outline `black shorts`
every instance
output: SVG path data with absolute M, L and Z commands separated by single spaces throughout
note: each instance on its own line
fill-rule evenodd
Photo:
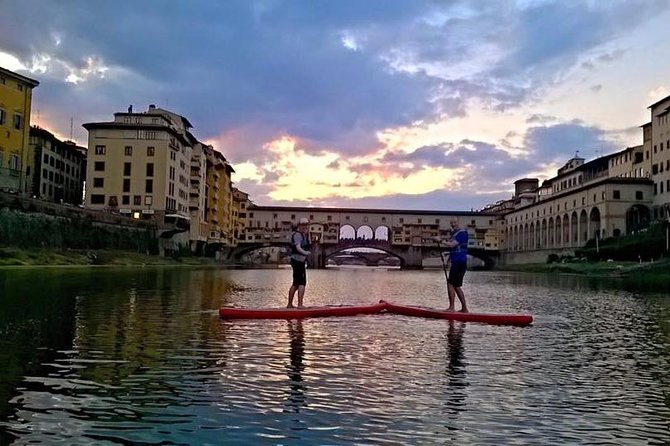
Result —
M 292 258 L 290 260 L 290 264 L 292 268 L 293 272 L 293 281 L 292 286 L 302 286 L 306 285 L 306 266 L 305 262 L 301 262 Z
M 455 287 L 461 287 L 463 283 L 463 279 L 466 272 L 467 263 L 463 262 L 457 262 L 451 264 L 450 270 L 449 272 L 448 283 L 453 285 Z

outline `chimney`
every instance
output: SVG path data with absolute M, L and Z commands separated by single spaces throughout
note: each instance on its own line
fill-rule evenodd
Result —
M 149 106 L 149 110 L 154 110 L 156 108 L 155 104 L 150 104 Z

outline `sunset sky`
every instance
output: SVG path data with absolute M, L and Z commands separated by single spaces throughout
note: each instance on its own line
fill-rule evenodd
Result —
M 5 0 L 0 10 L 0 65 L 40 81 L 34 92 L 32 122 L 68 140 L 73 119 L 72 138 L 86 146 L 87 135 L 81 123 L 112 120 L 114 112 L 125 111 L 131 103 L 136 111 L 145 111 L 151 103 L 188 117 L 194 135 L 223 153 L 235 168 L 234 183 L 259 205 L 304 205 L 438 210 L 469 210 L 511 196 L 514 180 L 524 177 L 548 178 L 577 151 L 587 160 L 641 143 L 640 125 L 649 121 L 649 105 L 670 93 L 670 0 L 605 1 L 525 0 L 510 1 L 326 0 L 153 1 Z

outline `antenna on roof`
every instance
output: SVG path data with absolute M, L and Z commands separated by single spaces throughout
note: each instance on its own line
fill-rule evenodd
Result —
M 576 150 L 575 154 L 575 158 L 578 158 L 579 156 L 579 150 Z

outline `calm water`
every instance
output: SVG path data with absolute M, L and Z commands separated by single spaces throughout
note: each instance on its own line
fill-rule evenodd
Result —
M 582 278 L 483 272 L 468 272 L 466 287 L 472 310 L 491 312 L 529 312 L 535 315 L 535 325 L 526 328 L 467 324 L 385 315 L 291 321 L 220 321 L 216 310 L 221 306 L 284 306 L 290 270 L 138 269 L 52 269 L 42 270 L 0 270 L 0 443 L 95 444 L 384 444 L 661 444 L 670 441 L 670 354 L 670 300 L 665 294 L 634 294 Z M 407 304 L 445 306 L 442 271 L 342 270 L 309 271 L 308 302 L 315 305 L 372 303 L 382 299 Z

